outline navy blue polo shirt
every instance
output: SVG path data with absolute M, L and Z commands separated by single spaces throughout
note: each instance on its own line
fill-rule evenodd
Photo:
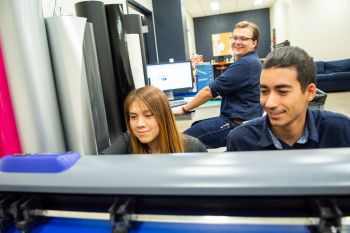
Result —
M 258 54 L 254 51 L 248 53 L 233 63 L 218 77 L 209 85 L 213 97 L 222 96 L 220 115 L 229 120 L 249 120 L 261 116 L 262 110 L 260 103 L 260 90 L 259 86 L 260 82 L 261 64 Z
M 325 148 L 346 147 L 350 147 L 350 118 L 341 114 L 327 111 L 315 110 L 307 110 L 306 127 L 302 138 L 292 146 L 290 146 L 275 137 L 274 139 L 279 141 L 283 149 L 302 149 Z M 252 120 L 232 130 L 229 134 L 227 142 L 227 151 L 245 151 L 268 150 L 276 150 L 276 142 L 274 142 L 273 137 L 270 130 L 268 117 L 267 115 L 262 117 Z

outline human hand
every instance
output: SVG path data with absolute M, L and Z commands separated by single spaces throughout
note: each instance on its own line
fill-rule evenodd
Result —
M 178 107 L 172 108 L 172 111 L 174 115 L 182 115 L 186 113 L 184 112 L 182 106 L 180 106 Z

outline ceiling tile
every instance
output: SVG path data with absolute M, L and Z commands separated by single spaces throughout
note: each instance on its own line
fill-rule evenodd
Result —
M 235 12 L 251 10 L 255 9 L 268 8 L 274 4 L 275 0 L 264 0 L 263 4 L 256 6 L 254 6 L 254 0 L 185 0 L 185 4 L 187 12 L 194 18 L 197 17 L 207 16 L 227 13 L 231 13 Z M 220 5 L 220 10 L 218 11 L 212 11 L 210 8 L 210 2 L 212 2 L 213 1 L 218 1 Z

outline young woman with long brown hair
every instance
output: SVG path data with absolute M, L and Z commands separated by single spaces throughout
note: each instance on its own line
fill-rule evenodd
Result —
M 205 146 L 198 139 L 179 133 L 176 124 L 174 116 L 167 98 L 161 90 L 151 86 L 146 86 L 132 91 L 127 97 L 124 104 L 124 116 L 127 124 L 128 132 L 124 133 L 113 142 L 112 146 L 104 151 L 103 154 L 151 154 L 172 153 L 195 152 L 207 152 Z

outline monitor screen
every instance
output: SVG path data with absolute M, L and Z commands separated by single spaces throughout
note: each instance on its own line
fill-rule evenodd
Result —
M 190 60 L 185 62 L 166 63 L 147 65 L 147 74 L 149 79 L 150 85 L 158 88 L 163 91 L 166 91 L 182 89 L 193 89 L 192 68 Z

